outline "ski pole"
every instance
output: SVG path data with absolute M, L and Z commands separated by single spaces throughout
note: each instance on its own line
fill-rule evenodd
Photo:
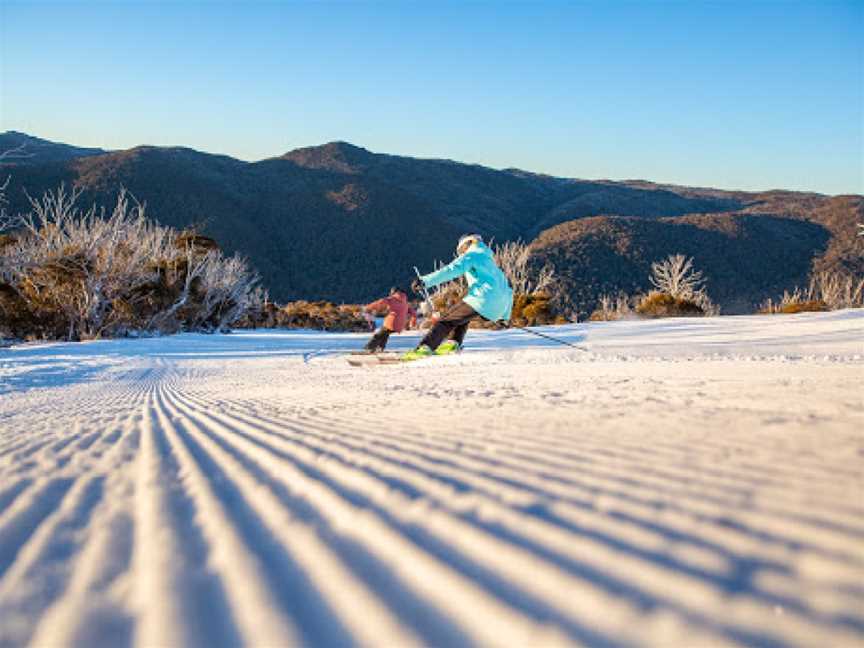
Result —
M 511 323 L 509 326 L 525 332 L 530 333 L 539 337 L 547 339 L 569 347 L 585 352 L 589 351 L 584 347 L 582 347 L 563 340 L 559 338 L 553 337 L 530 329 L 526 327 L 519 326 Z
M 414 265 L 414 269 L 418 279 L 420 280 L 422 287 L 422 292 L 428 307 L 429 306 L 430 318 L 435 311 L 434 306 L 432 302 L 428 292 L 422 280 L 422 276 L 418 268 Z

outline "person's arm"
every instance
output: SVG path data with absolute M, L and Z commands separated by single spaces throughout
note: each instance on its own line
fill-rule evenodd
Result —
M 387 303 L 386 299 L 382 298 L 366 305 L 363 309 L 365 311 L 374 311 L 382 309 L 386 307 L 389 308 L 389 304 Z
M 409 306 L 406 314 L 408 319 L 409 324 L 409 328 L 414 329 L 417 325 L 417 314 L 413 307 Z
M 431 273 L 422 276 L 421 279 L 427 287 L 433 287 L 446 282 L 457 278 L 466 272 L 471 263 L 471 250 L 458 257 L 449 264 Z

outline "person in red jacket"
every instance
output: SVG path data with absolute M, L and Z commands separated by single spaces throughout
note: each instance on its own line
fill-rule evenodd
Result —
M 384 350 L 388 341 L 390 334 L 402 332 L 407 325 L 416 326 L 416 313 L 409 303 L 405 292 L 395 287 L 390 290 L 389 296 L 368 304 L 364 308 L 364 312 L 383 310 L 386 306 L 388 312 L 381 327 L 375 332 L 365 347 L 367 352 L 376 353 Z

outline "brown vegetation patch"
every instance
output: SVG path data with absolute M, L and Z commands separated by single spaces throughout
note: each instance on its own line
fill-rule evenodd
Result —
M 808 301 L 786 305 L 779 311 L 783 314 L 792 314 L 804 312 L 825 312 L 830 310 L 829 306 L 824 301 L 818 300 L 811 301 Z
M 703 316 L 705 313 L 702 307 L 690 300 L 683 298 L 677 298 L 665 293 L 653 292 L 640 301 L 636 308 L 636 313 L 643 317 L 653 318 L 674 317 Z
M 364 332 L 369 330 L 369 326 L 362 314 L 362 306 L 354 304 L 350 305 L 340 305 L 325 301 L 300 301 L 286 303 L 282 308 L 271 303 L 264 304 L 262 308 L 256 311 L 251 311 L 236 324 L 240 328 L 272 328 L 320 330 L 337 332 Z

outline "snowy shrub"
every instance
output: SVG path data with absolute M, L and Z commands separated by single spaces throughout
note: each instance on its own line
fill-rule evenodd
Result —
M 807 289 L 796 288 L 791 291 L 785 291 L 782 297 L 776 301 L 769 298 L 761 306 L 758 312 L 769 314 L 792 314 L 802 312 L 815 312 L 864 307 L 864 279 L 837 272 L 825 271 L 811 276 Z
M 631 305 L 632 299 L 622 291 L 615 295 L 604 294 L 599 297 L 597 308 L 590 314 L 589 321 L 611 321 L 623 319 L 633 315 L 633 311 Z
M 713 303 L 705 291 L 703 274 L 693 268 L 693 259 L 680 254 L 670 255 L 662 261 L 652 263 L 649 279 L 655 290 L 639 300 L 636 310 L 637 314 L 649 317 L 680 316 L 689 316 L 700 315 L 711 316 L 719 314 L 719 307 Z
M 836 310 L 848 308 L 859 308 L 864 307 L 864 278 L 858 278 L 837 272 L 819 272 L 811 278 L 808 290 L 809 294 L 826 303 L 830 310 Z
M 794 307 L 798 313 L 798 305 L 804 301 L 800 296 L 800 289 L 796 288 L 793 292 L 785 291 L 778 301 L 772 298 L 766 299 L 760 306 L 757 312 L 760 314 L 787 314 Z M 825 310 L 827 308 L 820 308 L 816 310 Z
M 690 300 L 701 308 L 705 316 L 716 316 L 720 314 L 720 306 L 712 301 L 704 290 L 701 290 L 691 296 Z
M 547 264 L 537 268 L 530 263 L 531 257 L 531 249 L 529 245 L 517 240 L 493 247 L 495 260 L 506 276 L 515 294 L 523 294 L 528 295 L 536 293 L 552 294 L 555 282 L 555 274 L 551 265 Z
M 122 190 L 110 215 L 93 207 L 84 212 L 75 205 L 81 190 L 67 191 L 62 185 L 58 191 L 45 193 L 40 200 L 31 199 L 32 212 L 23 218 L 13 237 L 0 246 L 0 327 L 19 337 L 59 339 L 81 339 L 118 336 L 133 332 L 173 332 L 181 330 L 211 331 L 224 330 L 253 304 L 255 278 L 242 258 L 224 256 L 212 240 L 189 233 L 180 233 L 146 218 L 142 204 L 131 203 L 128 194 Z
M 269 292 L 260 286 L 256 286 L 252 291 L 250 295 L 250 304 L 243 316 L 238 319 L 233 323 L 233 327 L 250 329 L 259 328 L 273 328 L 277 326 L 276 320 L 279 307 L 269 299 Z
M 569 319 L 564 315 L 568 299 L 556 277 L 553 266 L 549 263 L 539 264 L 533 259 L 531 246 L 519 240 L 505 243 L 494 248 L 495 260 L 506 276 L 514 292 L 514 313 L 520 312 L 514 317 L 522 317 L 519 307 L 520 299 L 527 303 L 529 313 L 533 310 L 532 304 L 543 304 L 544 314 L 538 317 L 544 323 L 564 323 Z M 529 314 L 527 320 L 532 322 L 535 318 Z

